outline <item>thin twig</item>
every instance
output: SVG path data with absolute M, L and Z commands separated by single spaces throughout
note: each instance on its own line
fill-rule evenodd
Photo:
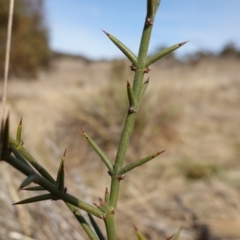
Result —
M 4 78 L 4 85 L 2 99 L 2 119 L 5 119 L 5 113 L 7 97 L 7 90 L 8 80 L 9 66 L 10 52 L 11 44 L 12 26 L 13 15 L 14 5 L 14 0 L 10 0 L 9 13 L 8 24 L 7 33 L 6 50 L 5 61 Z

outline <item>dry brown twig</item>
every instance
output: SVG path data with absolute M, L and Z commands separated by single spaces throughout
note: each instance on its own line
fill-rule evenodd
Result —
M 8 80 L 9 66 L 10 56 L 11 44 L 12 26 L 13 18 L 14 4 L 14 0 L 10 0 L 9 10 L 9 14 L 7 32 L 6 51 L 5 60 L 4 79 L 4 83 L 2 99 L 2 119 L 5 119 L 6 106 L 7 98 L 7 92 Z

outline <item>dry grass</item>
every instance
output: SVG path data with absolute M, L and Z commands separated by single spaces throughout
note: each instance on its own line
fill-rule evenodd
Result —
M 149 73 L 150 83 L 143 100 L 136 127 L 127 156 L 126 161 L 131 161 L 165 148 L 166 153 L 144 167 L 135 170 L 123 180 L 118 209 L 117 220 L 120 226 L 117 230 L 120 239 L 134 239 L 131 224 L 135 224 L 151 239 L 162 239 L 173 234 L 179 226 L 184 226 L 183 239 L 208 239 L 197 237 L 207 229 L 210 233 L 212 239 L 240 239 L 239 227 L 240 221 L 239 207 L 240 169 L 239 165 L 240 145 L 239 122 L 240 118 L 239 103 L 240 72 L 238 59 L 215 59 L 207 58 L 197 63 L 185 65 L 161 63 L 153 66 L 153 70 Z M 9 97 L 11 108 L 11 128 L 13 135 L 20 117 L 24 118 L 24 144 L 51 172 L 56 175 L 57 165 L 64 150 L 68 147 L 67 170 L 67 185 L 70 192 L 90 202 L 95 202 L 98 197 L 103 195 L 105 187 L 109 185 L 110 180 L 103 165 L 81 134 L 81 126 L 105 150 L 110 158 L 114 159 L 126 110 L 126 81 L 131 80 L 132 73 L 127 71 L 127 62 L 92 62 L 69 58 L 58 58 L 53 64 L 55 69 L 41 80 L 27 83 L 11 80 L 9 88 Z M 20 207 L 11 206 L 11 203 L 28 196 L 29 193 L 15 192 L 23 178 L 3 163 L 0 170 L 2 178 L 0 191 L 1 213 L 1 236 L 9 236 L 9 231 L 16 231 L 36 239 L 85 239 L 84 233 L 61 202 L 46 202 Z M 13 177 L 9 177 L 9 172 L 14 173 Z M 3 221 L 7 217 L 9 221 Z

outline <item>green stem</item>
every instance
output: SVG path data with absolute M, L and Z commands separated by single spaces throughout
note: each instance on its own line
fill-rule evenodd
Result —
M 125 157 L 127 149 L 132 133 L 136 117 L 136 113 L 130 113 L 128 112 L 124 127 L 119 145 L 118 152 L 115 161 L 112 179 L 111 184 L 110 201 L 111 205 L 114 209 L 116 208 L 118 199 L 120 183 L 117 175 L 121 170 Z M 144 74 L 144 69 L 148 51 L 152 29 L 152 25 L 147 25 L 146 23 L 149 17 L 153 23 L 154 19 L 155 13 L 157 9 L 154 11 L 147 9 L 147 13 L 146 18 L 144 24 L 142 36 L 139 51 L 137 62 L 136 70 L 133 85 L 133 90 L 136 100 L 138 107 L 141 94 L 141 91 Z M 148 0 L 148 2 L 157 2 L 152 0 Z M 150 3 L 147 7 L 149 8 Z
M 142 36 L 140 45 L 138 57 L 138 61 L 139 67 L 144 67 L 145 62 L 147 58 L 148 49 L 150 41 L 152 29 L 156 12 L 157 12 L 159 1 L 157 0 L 148 0 L 147 3 L 147 12 L 144 24 Z M 150 25 L 147 24 L 148 22 L 148 20 L 152 21 Z
M 102 212 L 98 209 L 71 195 L 67 193 L 64 194 L 57 189 L 56 185 L 47 180 L 37 173 L 36 172 L 38 184 L 51 193 L 58 198 L 75 206 L 86 211 L 93 215 L 94 215 L 99 218 L 102 218 Z M 25 175 L 28 176 L 33 174 L 33 170 L 31 169 L 25 164 L 20 161 L 14 157 L 10 155 L 10 156 L 6 158 L 6 162 L 8 163 L 21 172 Z
M 113 168 L 112 164 L 105 154 L 101 149 L 90 137 L 86 132 L 82 130 L 83 133 L 89 143 L 99 156 L 105 164 L 109 170 L 111 173 L 113 169 Z
M 118 180 L 116 176 L 112 176 L 111 183 L 110 197 L 110 201 L 111 207 L 112 205 L 115 210 L 116 208 L 119 192 L 120 184 L 119 178 Z
M 113 208 L 116 209 L 118 198 L 119 193 L 120 181 L 117 176 L 119 171 L 121 170 L 125 157 L 127 148 L 132 134 L 134 123 L 136 118 L 136 114 L 135 113 L 131 114 L 128 113 L 125 124 L 122 134 L 117 154 L 114 167 L 114 172 L 113 170 L 114 175 L 112 175 L 111 187 L 110 196 L 110 203 Z
M 27 150 L 21 145 L 19 147 L 19 143 L 15 140 L 13 138 L 9 137 L 9 142 L 12 146 L 16 148 L 18 152 L 20 152 L 25 159 L 45 178 L 48 179 L 51 183 L 56 184 L 55 181 L 49 173 L 41 166 Z
M 105 240 L 105 238 L 101 231 L 101 230 L 94 219 L 92 215 L 88 213 L 88 216 L 91 223 L 99 239 L 100 240 Z
M 149 161 L 150 161 L 165 151 L 160 151 L 162 152 L 158 152 L 154 154 L 150 155 L 135 162 L 129 164 L 122 168 L 119 174 L 123 175 L 124 174 L 134 169 L 135 168 L 140 166 L 144 164 Z
M 114 240 L 118 239 L 116 237 L 115 225 L 114 220 L 114 214 L 110 214 L 107 218 L 104 219 L 104 222 L 106 227 L 108 240 Z
M 88 235 L 89 239 L 94 240 L 99 240 L 95 233 L 94 232 L 85 219 L 82 215 L 79 209 L 78 209 L 74 206 L 66 202 L 65 202 L 67 206 L 74 215 L 75 217 L 78 221 L 86 233 Z
M 148 48 L 149 46 L 152 29 L 152 25 L 148 25 L 147 22 L 150 18 L 152 24 L 153 23 L 156 11 L 158 6 L 159 0 L 148 0 L 147 8 L 147 13 L 146 18 L 144 24 L 142 36 L 139 51 L 136 67 L 133 85 L 133 92 L 135 97 L 136 103 L 136 110 L 138 110 L 140 100 L 141 96 L 142 84 L 145 71 L 145 63 L 147 59 Z M 130 140 L 136 118 L 136 112 L 132 113 L 128 112 L 125 122 L 115 161 L 113 168 L 113 172 L 111 181 L 110 202 L 111 206 L 116 210 L 118 200 L 120 185 L 120 180 L 118 175 L 122 168 L 126 153 Z M 105 223 L 108 235 L 108 239 L 116 239 L 115 227 L 114 218 L 113 216 L 109 216 L 105 219 Z

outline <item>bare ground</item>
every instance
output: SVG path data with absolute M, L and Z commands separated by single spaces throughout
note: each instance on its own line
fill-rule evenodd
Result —
M 119 225 L 117 229 L 119 239 L 135 239 L 132 224 L 136 225 L 149 239 L 165 239 L 182 227 L 182 239 L 222 239 L 235 240 L 240 239 L 240 136 L 239 128 L 240 116 L 239 106 L 240 102 L 240 60 L 235 58 L 207 58 L 195 63 L 184 64 L 168 61 L 151 66 L 153 70 L 149 73 L 150 83 L 142 103 L 145 111 L 139 112 L 139 127 L 135 132 L 125 160 L 132 161 L 165 148 L 166 152 L 150 163 L 128 174 L 123 182 L 116 217 Z M 110 179 L 104 166 L 82 136 L 80 130 L 81 126 L 94 138 L 113 160 L 122 126 L 118 121 L 125 116 L 124 106 L 114 104 L 122 101 L 114 91 L 124 92 L 127 80 L 131 81 L 132 73 L 127 71 L 127 62 L 90 62 L 83 59 L 60 58 L 53 61 L 53 71 L 41 74 L 37 81 L 21 81 L 12 78 L 9 85 L 9 104 L 11 123 L 11 132 L 14 136 L 18 122 L 23 117 L 25 147 L 55 176 L 58 163 L 65 148 L 69 149 L 66 165 L 67 185 L 69 193 L 84 199 L 90 203 L 97 202 L 98 197 L 102 197 Z M 62 202 L 47 202 L 14 207 L 10 204 L 35 194 L 16 191 L 24 177 L 4 163 L 1 163 L 0 204 L 0 236 L 4 239 L 86 239 L 87 238 Z M 16 238 L 17 232 L 30 238 Z

